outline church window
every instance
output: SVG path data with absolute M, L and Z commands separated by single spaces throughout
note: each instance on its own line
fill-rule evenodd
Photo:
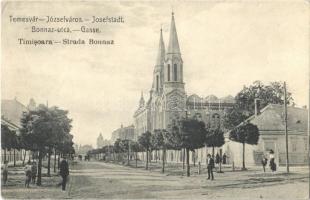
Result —
M 177 68 L 177 64 L 174 64 L 174 81 L 177 81 L 177 72 L 178 74 Z
M 170 64 L 168 64 L 167 72 L 168 80 L 169 82 L 170 80 Z

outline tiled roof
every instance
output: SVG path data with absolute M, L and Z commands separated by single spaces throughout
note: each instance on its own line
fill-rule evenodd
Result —
M 281 130 L 285 130 L 284 113 L 284 109 L 283 105 L 272 104 L 268 104 L 265 108 L 261 110 L 261 112 L 258 116 L 254 116 L 249 119 L 250 122 L 258 126 L 259 130 L 266 130 L 270 131 L 272 130 L 276 131 Z M 288 130 L 293 131 L 303 131 L 303 132 L 307 131 L 308 116 L 308 112 L 307 109 L 289 106 L 288 105 L 287 110 Z

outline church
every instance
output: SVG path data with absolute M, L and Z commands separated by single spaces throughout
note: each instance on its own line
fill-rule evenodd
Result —
M 153 82 L 150 91 L 149 99 L 145 101 L 142 92 L 138 107 L 138 108 L 134 114 L 134 119 L 135 133 L 136 137 L 147 131 L 153 132 L 156 129 L 166 129 L 172 122 L 182 118 L 195 116 L 204 121 L 207 127 L 221 128 L 223 122 L 222 117 L 226 110 L 234 105 L 234 99 L 231 95 L 223 98 L 218 98 L 214 95 L 210 95 L 205 97 L 201 97 L 195 94 L 188 96 L 185 89 L 183 69 L 183 61 L 176 28 L 174 13 L 172 14 L 170 29 L 170 36 L 167 50 L 163 38 L 162 28 L 160 31 L 158 51 L 153 73 Z

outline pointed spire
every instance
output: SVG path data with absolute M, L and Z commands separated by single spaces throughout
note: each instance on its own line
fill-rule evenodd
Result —
M 139 103 L 139 107 L 143 107 L 145 103 L 143 95 L 143 91 L 141 91 L 141 95 Z
M 163 38 L 162 32 L 162 28 L 161 27 L 160 32 L 159 47 L 157 56 L 156 65 L 156 66 L 163 65 L 165 56 L 165 48 Z
M 167 53 L 180 53 L 180 51 L 178 39 L 175 23 L 174 16 L 174 12 L 172 12 L 172 18 L 171 20 L 170 35 L 168 49 Z

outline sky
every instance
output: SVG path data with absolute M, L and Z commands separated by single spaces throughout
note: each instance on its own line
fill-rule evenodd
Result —
M 68 110 L 73 122 L 74 141 L 79 144 L 91 144 L 95 147 L 97 136 L 101 133 L 105 139 L 110 139 L 112 131 L 120 127 L 133 124 L 133 115 L 138 106 L 141 90 L 147 100 L 152 81 L 152 76 L 157 54 L 160 28 L 163 28 L 164 41 L 167 48 L 172 8 L 175 14 L 176 26 L 183 60 L 185 88 L 188 95 L 195 93 L 204 97 L 211 94 L 221 97 L 234 95 L 244 87 L 259 79 L 267 84 L 271 81 L 286 81 L 297 106 L 308 105 L 309 27 L 309 11 L 307 1 L 173 1 L 169 2 L 117 1 L 96 2 L 92 1 L 44 2 L 11 2 L 2 4 L 2 31 L 1 99 L 16 99 L 26 105 L 32 97 L 38 103 L 47 103 Z M 108 16 L 124 16 L 125 24 L 94 24 L 103 31 L 99 34 L 74 33 L 70 34 L 30 33 L 31 24 L 9 23 L 9 15 L 18 16 L 71 16 L 75 17 Z M 63 46 L 59 45 L 47 46 L 25 46 L 17 44 L 17 38 L 58 39 L 67 38 L 90 38 L 113 39 L 116 44 L 111 46 Z M 79 25 L 62 23 L 49 25 L 79 27 Z M 37 26 L 48 26 L 43 23 Z

